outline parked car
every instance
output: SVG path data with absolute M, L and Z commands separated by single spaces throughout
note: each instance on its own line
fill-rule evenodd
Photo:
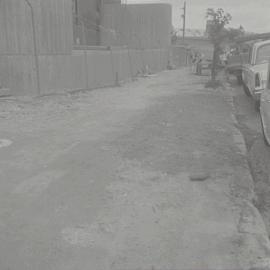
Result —
M 212 66 L 213 56 L 213 46 L 210 44 L 207 45 L 209 46 L 202 47 L 198 49 L 199 53 L 199 59 L 196 63 L 196 74 L 198 75 L 202 75 L 204 69 L 205 70 L 211 70 Z
M 270 55 L 270 40 L 265 40 L 267 41 L 256 42 L 250 51 L 249 56 L 249 62 L 242 65 L 242 75 L 243 87 L 245 92 L 248 96 L 252 96 L 255 101 L 255 107 L 257 111 L 259 109 L 260 101 L 260 96 L 266 86 L 268 66 Z
M 212 66 L 212 59 L 206 59 L 204 56 L 201 60 L 200 58 L 200 62 L 199 60 L 196 67 L 196 74 L 198 75 L 202 75 L 203 70 L 211 70 Z
M 226 66 L 226 72 L 235 76 L 236 77 L 239 84 L 242 84 L 242 69 L 243 65 L 248 63 L 249 53 L 252 48 L 253 43 L 249 42 L 242 42 L 242 43 L 235 45 L 235 47 L 231 49 L 231 51 L 228 57 L 228 62 Z
M 260 112 L 262 128 L 264 138 L 266 145 L 270 146 L 270 65 L 269 63 L 268 69 L 268 73 L 266 87 L 264 91 L 262 93 L 260 99 Z

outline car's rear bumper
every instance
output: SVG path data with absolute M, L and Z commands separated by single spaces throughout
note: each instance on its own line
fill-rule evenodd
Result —
M 209 64 L 202 64 L 201 67 L 203 69 L 211 69 L 211 65 Z
M 269 145 L 270 145 L 270 110 L 270 102 L 264 99 L 264 97 L 262 97 L 261 101 L 260 110 L 262 125 L 263 130 L 265 138 Z
M 255 100 L 258 101 L 260 100 L 262 92 L 263 92 L 263 89 L 255 89 L 257 90 L 253 90 L 252 95 Z

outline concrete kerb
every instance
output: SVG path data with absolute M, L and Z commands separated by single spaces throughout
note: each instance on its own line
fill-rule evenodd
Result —
M 243 156 L 243 160 L 246 171 L 240 179 L 238 183 L 234 183 L 239 191 L 235 193 L 236 197 L 235 202 L 240 208 L 240 218 L 238 222 L 238 231 L 242 236 L 243 249 L 243 254 L 247 252 L 251 254 L 258 253 L 258 261 L 250 263 L 253 267 L 245 268 L 251 270 L 270 270 L 270 243 L 268 234 L 262 217 L 259 211 L 254 205 L 254 201 L 256 201 L 256 195 L 254 189 L 254 184 L 248 163 L 247 156 L 247 149 L 243 135 L 238 127 L 238 122 L 236 118 L 236 110 L 233 98 L 233 89 L 223 76 L 222 87 L 226 95 L 226 99 L 232 110 L 231 119 L 234 125 L 232 129 L 234 142 L 239 151 Z

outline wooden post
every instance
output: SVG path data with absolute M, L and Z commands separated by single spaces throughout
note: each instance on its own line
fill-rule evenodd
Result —
M 33 37 L 34 54 L 35 62 L 36 77 L 37 87 L 37 95 L 40 95 L 41 91 L 40 84 L 40 80 L 39 63 L 38 54 L 37 41 L 36 28 L 35 23 L 34 10 L 32 4 L 28 1 L 30 0 L 25 0 L 25 1 L 30 8 L 31 16 L 32 27 Z

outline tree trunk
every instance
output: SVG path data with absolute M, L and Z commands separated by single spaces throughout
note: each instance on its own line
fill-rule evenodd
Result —
M 218 47 L 215 43 L 214 47 L 213 56 L 212 66 L 211 73 L 211 78 L 212 82 L 215 82 L 216 80 L 216 70 L 217 66 L 218 54 Z

